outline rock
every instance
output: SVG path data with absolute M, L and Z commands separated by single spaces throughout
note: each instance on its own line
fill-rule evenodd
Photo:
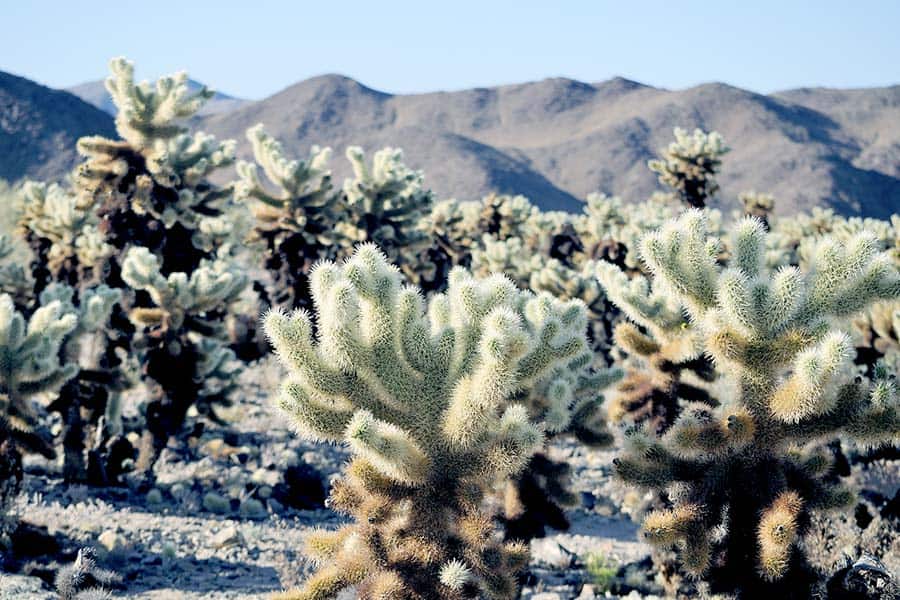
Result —
M 218 514 L 223 514 L 228 513 L 231 509 L 229 499 L 215 492 L 209 492 L 204 495 L 202 503 L 204 508 L 208 511 Z
M 272 487 L 278 484 L 281 477 L 280 472 L 266 469 L 256 469 L 251 476 L 251 481 L 259 485 L 266 485 Z
M 596 499 L 595 495 L 591 492 L 586 491 L 582 491 L 580 495 L 581 497 L 581 504 L 584 509 L 588 511 L 593 510 L 596 503 Z
M 900 586 L 892 574 L 878 558 L 870 554 L 865 553 L 847 570 L 842 582 L 845 591 L 873 600 L 888 600 L 900 597 Z
M 146 499 L 147 503 L 151 505 L 157 505 L 162 503 L 163 497 L 161 491 L 157 488 L 153 488 L 147 492 Z
M 593 600 L 596 596 L 595 587 L 591 584 L 585 584 L 582 589 L 576 600 Z
M 0 598 L 8 598 L 13 599 L 26 598 L 29 600 L 54 600 L 58 597 L 57 594 L 50 592 L 44 589 L 44 582 L 38 577 L 10 574 L 0 574 Z
M 209 456 L 218 457 L 225 455 L 226 444 L 221 438 L 214 438 L 202 444 L 200 448 L 200 452 Z
M 263 485 L 258 489 L 257 494 L 261 499 L 267 499 L 271 497 L 272 493 L 272 488 L 267 485 Z
M 244 539 L 241 533 L 233 526 L 228 526 L 221 530 L 211 538 L 210 543 L 213 547 L 217 549 L 235 545 L 244 545 Z
M 241 503 L 239 511 L 242 516 L 253 519 L 265 518 L 268 514 L 262 502 L 253 498 L 248 498 Z
M 117 532 L 113 530 L 106 530 L 98 536 L 97 541 L 109 553 L 113 553 L 122 549 L 125 544 L 123 537 Z

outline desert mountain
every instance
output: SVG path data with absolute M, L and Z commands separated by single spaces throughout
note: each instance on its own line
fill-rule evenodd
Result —
M 96 80 L 70 87 L 66 90 L 107 113 L 114 116 L 116 112 L 116 108 L 109 93 L 106 89 L 104 80 Z M 199 115 L 207 115 L 230 111 L 242 105 L 248 101 L 217 92 L 200 111 Z M 193 80 L 188 80 L 188 86 L 191 91 L 196 91 L 202 88 L 204 84 Z
M 733 149 L 726 157 L 719 203 L 732 208 L 739 192 L 752 189 L 775 193 L 779 212 L 788 213 L 818 205 L 830 206 L 842 213 L 884 217 L 900 212 L 900 87 L 843 90 L 803 88 L 766 96 L 716 82 L 681 90 L 661 89 L 620 78 L 593 84 L 558 78 L 522 84 L 427 94 L 391 95 L 338 75 L 325 75 L 302 81 L 262 100 L 251 102 L 220 95 L 195 124 L 221 138 L 237 138 L 241 157 L 250 158 L 244 130 L 259 121 L 284 144 L 290 154 L 303 158 L 313 144 L 332 146 L 338 155 L 332 162 L 338 183 L 348 174 L 348 165 L 341 155 L 348 144 L 361 145 L 369 152 L 384 146 L 403 147 L 409 164 L 426 172 L 426 182 L 440 197 L 477 198 L 491 191 L 526 194 L 544 208 L 578 210 L 582 199 L 591 192 L 617 194 L 628 200 L 641 200 L 660 188 L 645 162 L 671 141 L 674 126 L 720 131 Z M 14 154 L 0 157 L 0 174 L 14 179 L 27 172 L 59 176 L 71 159 L 51 124 L 67 119 L 73 129 L 65 131 L 72 140 L 83 133 L 109 133 L 107 116 L 92 111 L 93 121 L 71 116 L 73 97 L 15 78 L 18 88 L 30 84 L 41 99 L 30 112 L 21 106 L 0 113 L 0 127 L 7 138 L 14 132 L 24 140 L 44 136 L 41 158 L 6 140 Z M 101 82 L 72 88 L 83 97 L 108 109 Z M 10 97 L 10 75 L 0 79 L 0 98 Z M 15 131 L 9 123 L 22 121 Z
M 28 177 L 39 179 L 58 179 L 65 175 L 78 161 L 75 143 L 80 136 L 100 134 L 110 136 L 115 134 L 112 117 L 69 93 L 48 88 L 24 78 L 0 71 L 0 178 L 12 180 Z
M 249 153 L 242 131 L 260 121 L 296 156 L 305 156 L 311 144 L 330 145 L 338 151 L 353 143 L 371 150 L 387 144 L 404 148 L 409 164 L 425 170 L 427 183 L 442 197 L 474 198 L 492 190 L 525 194 L 545 208 L 571 209 L 590 192 L 599 191 L 642 200 L 659 187 L 645 162 L 671 141 L 674 126 L 720 131 L 731 145 L 721 180 L 721 203 L 732 206 L 739 192 L 751 189 L 775 193 L 781 213 L 827 204 L 844 214 L 867 214 L 884 217 L 900 210 L 900 87 L 853 90 L 797 90 L 766 96 L 716 82 L 671 92 L 619 78 L 595 84 L 557 78 L 517 85 L 413 95 L 387 95 L 343 76 L 327 75 L 303 81 L 261 101 L 250 103 L 230 112 L 205 117 L 201 126 L 219 136 L 238 138 L 242 155 Z M 344 161 L 335 160 L 339 176 L 346 174 Z

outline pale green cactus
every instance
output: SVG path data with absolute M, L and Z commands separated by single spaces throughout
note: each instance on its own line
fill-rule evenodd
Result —
M 42 306 L 57 302 L 63 307 L 63 313 L 76 316 L 77 325 L 67 337 L 60 354 L 66 361 L 77 366 L 78 373 L 61 388 L 57 397 L 48 408 L 61 414 L 63 425 L 62 439 L 64 451 L 63 475 L 68 482 L 88 482 L 94 485 L 106 485 L 118 482 L 120 477 L 127 469 L 125 462 L 131 458 L 131 447 L 122 435 L 123 429 L 121 418 L 121 393 L 127 387 L 119 367 L 122 359 L 115 349 L 120 332 L 110 327 L 110 320 L 116 306 L 122 299 L 122 291 L 102 285 L 82 290 L 76 300 L 76 291 L 68 285 L 53 282 L 39 295 Z
M 178 434 L 189 411 L 193 409 L 217 421 L 216 405 L 229 405 L 231 393 L 240 370 L 234 360 L 234 353 L 223 346 L 225 331 L 225 317 L 247 284 L 247 277 L 235 264 L 228 262 L 204 262 L 190 274 L 177 272 L 162 276 L 159 259 L 145 248 L 137 247 L 130 250 L 123 263 L 122 278 L 130 287 L 147 293 L 154 305 L 132 307 L 129 317 L 138 329 L 138 336 L 134 345 L 146 373 L 158 387 L 157 397 L 147 405 L 147 440 L 138 461 L 144 470 L 152 468 L 156 458 L 171 436 Z
M 60 360 L 60 349 L 66 338 L 77 325 L 77 316 L 66 312 L 62 302 L 54 301 L 35 310 L 28 320 L 16 309 L 10 296 L 3 294 L 0 298 L 0 415 L 6 431 L 19 447 L 51 456 L 55 453 L 48 439 L 33 433 L 37 423 L 37 413 L 30 397 L 38 393 L 56 390 L 78 372 L 77 364 Z
M 19 228 L 34 254 L 32 272 L 36 280 L 36 294 L 40 294 L 51 281 L 63 281 L 71 285 L 88 283 L 93 279 L 98 279 L 106 262 L 116 250 L 105 241 L 97 229 L 99 220 L 93 212 L 93 206 L 84 206 L 76 195 L 56 184 L 48 184 L 28 181 L 22 187 Z
M 192 94 L 189 88 L 187 72 L 180 72 L 174 75 L 160 78 L 154 88 L 147 82 L 136 83 L 134 79 L 134 64 L 122 57 L 116 57 L 110 63 L 111 76 L 104 83 L 117 108 L 116 123 L 120 135 L 134 147 L 140 149 L 150 147 L 159 139 L 171 138 L 182 132 L 176 122 L 193 116 L 214 93 L 205 87 Z
M 743 215 L 757 217 L 768 229 L 768 224 L 775 207 L 775 199 L 773 195 L 768 193 L 759 192 L 751 190 L 739 193 L 738 199 L 741 203 L 743 207 Z
M 154 87 L 147 82 L 135 83 L 132 63 L 117 57 L 110 64 L 112 74 L 107 81 L 107 87 L 117 108 L 116 125 L 121 140 L 115 141 L 96 136 L 81 138 L 78 143 L 79 152 L 87 159 L 77 168 L 75 180 L 79 206 L 96 209 L 100 220 L 100 228 L 107 241 L 120 252 L 132 244 L 145 246 L 164 255 L 190 255 L 188 251 L 168 247 L 193 242 L 200 250 L 194 253 L 205 259 L 214 243 L 204 237 L 204 230 L 220 230 L 221 226 L 203 226 L 204 221 L 231 210 L 231 190 L 213 185 L 207 180 L 213 172 L 233 163 L 236 144 L 232 140 L 221 142 L 204 133 L 189 133 L 184 124 L 212 94 L 206 90 L 190 93 L 185 73 L 159 79 Z M 174 264 L 171 270 L 185 270 L 196 265 Z M 184 228 L 190 235 L 175 235 L 172 230 Z
M 428 597 L 463 598 L 467 587 L 490 599 L 516 596 L 516 574 L 528 558 L 525 546 L 498 542 L 490 516 L 481 508 L 484 489 L 520 471 L 541 445 L 544 433 L 568 428 L 575 413 L 594 410 L 599 401 L 597 383 L 587 367 L 592 357 L 585 338 L 586 318 L 583 303 L 523 292 L 500 274 L 476 281 L 463 269 L 453 269 L 447 293 L 434 295 L 426 303 L 415 288 L 402 287 L 400 274 L 373 245 L 361 245 L 346 264 L 323 263 L 311 275 L 318 336 L 312 337 L 313 320 L 306 311 L 268 313 L 264 327 L 291 375 L 282 388 L 278 403 L 303 433 L 319 440 L 347 441 L 355 458 L 331 493 L 332 506 L 355 517 L 355 522 L 337 531 L 313 534 L 307 546 L 323 565 L 301 590 L 287 593 L 283 598 L 328 598 L 353 585 L 362 599 L 407 594 Z
M 265 305 L 292 308 L 309 306 L 308 272 L 316 261 L 335 257 L 335 246 L 339 237 L 335 225 L 343 219 L 337 206 L 340 196 L 332 191 L 331 174 L 328 164 L 332 150 L 313 147 L 307 160 L 288 160 L 280 143 L 265 132 L 262 124 L 247 129 L 247 137 L 251 144 L 256 164 L 242 161 L 237 164 L 238 182 L 235 186 L 236 199 L 251 206 L 255 220 L 251 239 L 262 246 L 263 265 L 271 280 L 263 285 Z M 257 163 L 267 177 L 268 185 L 260 180 Z
M 615 325 L 613 337 L 617 349 L 625 353 L 627 373 L 610 399 L 608 410 L 610 420 L 644 424 L 647 429 L 657 432 L 665 431 L 675 420 L 687 403 L 696 402 L 711 405 L 715 404 L 705 387 L 713 378 L 712 365 L 704 355 L 702 332 L 685 317 L 684 308 L 673 295 L 668 293 L 639 273 L 629 276 L 616 265 L 600 261 L 596 266 L 596 276 L 611 301 L 628 319 Z
M 658 489 L 676 490 L 672 510 L 650 513 L 643 526 L 650 540 L 663 545 L 678 544 L 686 567 L 697 574 L 705 573 L 722 589 L 740 588 L 744 594 L 783 591 L 803 580 L 784 576 L 804 569 L 798 541 L 803 532 L 804 515 L 810 510 L 844 505 L 853 495 L 825 479 L 828 462 L 800 451 L 800 446 L 842 433 L 865 445 L 900 442 L 900 414 L 892 383 L 882 369 L 872 384 L 853 379 L 848 363 L 853 351 L 847 336 L 832 328 L 831 318 L 848 318 L 877 300 L 900 297 L 900 278 L 888 253 L 879 252 L 876 238 L 864 232 L 843 244 L 830 239 L 820 243 L 807 273 L 790 266 L 772 270 L 764 265 L 767 234 L 761 222 L 750 217 L 735 225 L 729 245 L 731 257 L 726 267 L 716 262 L 723 241 L 709 235 L 705 214 L 694 209 L 643 240 L 642 255 L 654 277 L 654 286 L 662 286 L 683 305 L 690 320 L 703 333 L 705 350 L 715 361 L 721 376 L 734 382 L 734 397 L 717 409 L 695 409 L 685 412 L 659 440 L 638 431 L 631 436 L 625 454 L 615 462 L 617 473 L 627 481 Z M 788 513 L 792 534 L 778 537 L 776 529 Z M 715 539 L 708 533 L 725 523 L 725 538 Z
M 185 326 L 186 319 L 202 321 L 205 315 L 220 309 L 235 301 L 247 283 L 247 278 L 236 266 L 225 262 L 216 262 L 203 265 L 189 275 L 181 272 L 172 273 L 165 277 L 160 273 L 160 262 L 147 248 L 135 247 L 126 256 L 122 269 L 122 279 L 134 289 L 146 291 L 156 306 L 152 308 L 136 307 L 130 315 L 137 326 L 149 327 L 161 327 L 165 329 L 179 329 Z
M 877 363 L 881 362 L 889 368 L 894 374 L 900 372 L 900 301 L 890 301 L 876 304 L 853 320 L 853 332 L 857 355 L 856 362 L 860 365 L 864 366 L 866 375 L 871 376 Z
M 720 188 L 714 177 L 720 169 L 722 156 L 729 151 L 721 135 L 716 132 L 706 133 L 698 128 L 691 134 L 682 129 L 674 128 L 675 140 L 662 153 L 662 158 L 649 161 L 648 166 L 650 170 L 658 173 L 660 183 L 670 187 L 687 206 L 702 208 L 706 206 Z
M 419 171 L 414 171 L 404 164 L 402 150 L 386 147 L 374 153 L 371 166 L 366 163 L 365 156 L 361 148 L 353 146 L 347 149 L 346 156 L 352 166 L 354 177 L 345 180 L 343 187 L 343 201 L 339 203 L 341 218 L 334 228 L 343 237 L 341 256 L 350 256 L 356 243 L 369 242 L 378 244 L 392 261 L 401 263 L 414 262 L 413 258 L 428 243 L 428 239 L 417 227 L 418 222 L 432 204 L 432 193 L 423 186 L 424 175 Z
M 10 295 L 15 301 L 17 305 L 26 305 L 32 294 L 32 287 L 29 276 L 22 266 L 20 258 L 24 254 L 23 249 L 15 242 L 13 237 L 5 234 L 0 234 L 0 294 Z

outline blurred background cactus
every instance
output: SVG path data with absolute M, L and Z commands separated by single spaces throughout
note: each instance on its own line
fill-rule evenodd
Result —
M 236 199 L 251 204 L 255 220 L 252 239 L 262 244 L 263 266 L 270 279 L 256 286 L 266 306 L 288 308 L 310 308 L 310 295 L 308 287 L 308 272 L 317 261 L 332 257 L 337 234 L 335 227 L 341 218 L 337 204 L 338 198 L 333 192 L 328 164 L 331 153 L 330 149 L 312 148 L 308 160 L 290 160 L 285 156 L 281 144 L 266 133 L 260 124 L 247 130 L 247 137 L 250 142 L 256 163 L 241 161 L 236 165 L 239 181 L 235 187 Z M 265 185 L 260 179 L 258 164 L 268 181 Z
M 661 158 L 648 161 L 648 167 L 658 174 L 659 182 L 672 189 L 679 199 L 690 207 L 705 208 L 718 191 L 719 187 L 715 177 L 721 166 L 722 156 L 729 151 L 721 135 L 716 132 L 707 133 L 699 129 L 690 134 L 683 129 L 675 128 L 674 133 L 675 140 L 662 153 Z

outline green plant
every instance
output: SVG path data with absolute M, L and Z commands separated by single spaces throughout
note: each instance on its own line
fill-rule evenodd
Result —
M 54 301 L 37 309 L 28 320 L 16 309 L 10 296 L 3 294 L 0 298 L 0 419 L 3 423 L 2 430 L 18 449 L 41 453 L 48 457 L 55 457 L 55 452 L 49 436 L 37 430 L 39 426 L 36 409 L 31 397 L 42 392 L 55 390 L 77 373 L 77 365 L 60 361 L 60 349 L 66 337 L 77 325 L 76 316 L 66 312 L 61 302 Z
M 328 598 L 353 585 L 360 597 L 515 597 L 517 574 L 528 558 L 523 544 L 501 542 L 483 502 L 485 491 L 522 469 L 543 441 L 542 427 L 549 431 L 564 430 L 579 411 L 592 412 L 599 400 L 591 387 L 584 307 L 579 301 L 560 302 L 545 294 L 537 296 L 519 290 L 500 275 L 477 281 L 461 268 L 452 270 L 447 293 L 432 296 L 426 305 L 416 289 L 401 286 L 400 274 L 373 245 L 362 245 L 346 264 L 321 263 L 311 275 L 318 336 L 313 342 L 311 316 L 303 311 L 270 313 L 265 320 L 266 331 L 291 374 L 278 401 L 302 432 L 318 439 L 348 442 L 355 457 L 331 490 L 330 505 L 355 519 L 339 530 L 318 532 L 308 539 L 308 551 L 321 562 L 321 569 L 298 591 L 285 593 L 284 598 Z
M 810 511 L 846 505 L 853 495 L 829 479 L 826 456 L 805 446 L 841 434 L 870 445 L 897 442 L 900 423 L 893 381 L 881 369 L 872 383 L 854 379 L 847 369 L 852 350 L 848 337 L 832 328 L 829 318 L 851 316 L 874 301 L 900 296 L 900 279 L 888 254 L 878 252 L 875 237 L 861 233 L 845 244 L 823 240 L 807 273 L 788 266 L 774 271 L 763 266 L 767 234 L 759 220 L 747 218 L 735 226 L 730 244 L 731 258 L 726 267 L 716 263 L 721 241 L 708 235 L 705 214 L 694 209 L 643 240 L 642 255 L 654 277 L 654 285 L 664 285 L 676 298 L 702 333 L 704 349 L 713 357 L 721 374 L 734 380 L 734 395 L 717 408 L 685 411 L 661 438 L 640 430 L 632 431 L 622 456 L 615 462 L 617 474 L 628 482 L 666 492 L 672 507 L 648 514 L 642 528 L 649 541 L 662 546 L 676 545 L 687 570 L 707 577 L 719 591 L 739 591 L 746 596 L 775 591 L 787 597 L 807 597 L 813 576 L 805 564 L 799 543 Z
M 338 206 L 341 218 L 334 224 L 335 230 L 340 234 L 338 257 L 349 257 L 357 244 L 368 242 L 377 244 L 386 254 L 390 260 L 397 263 L 405 270 L 412 269 L 417 256 L 428 243 L 428 238 L 416 225 L 430 207 L 433 199 L 431 192 L 423 187 L 424 175 L 419 171 L 414 171 L 404 164 L 402 150 L 386 148 L 374 152 L 371 166 L 366 163 L 365 156 L 361 148 L 353 146 L 346 149 L 346 157 L 350 161 L 354 176 L 345 180 Z
M 203 262 L 190 275 L 178 272 L 162 276 L 160 262 L 147 248 L 131 248 L 123 261 L 122 278 L 131 288 L 147 293 L 153 306 L 134 307 L 128 315 L 140 332 L 134 344 L 147 375 L 158 384 L 157 397 L 147 406 L 147 432 L 152 438 L 153 455 L 142 459 L 143 463 L 151 462 L 172 436 L 179 432 L 189 408 L 193 407 L 205 416 L 215 418 L 215 405 L 228 405 L 240 367 L 233 352 L 225 346 L 223 326 L 225 314 L 247 284 L 247 277 L 231 262 Z
M 596 591 L 601 593 L 609 591 L 615 581 L 618 570 L 618 566 L 615 561 L 600 553 L 595 552 L 588 555 L 585 561 L 585 567 L 591 583 L 596 587 Z

